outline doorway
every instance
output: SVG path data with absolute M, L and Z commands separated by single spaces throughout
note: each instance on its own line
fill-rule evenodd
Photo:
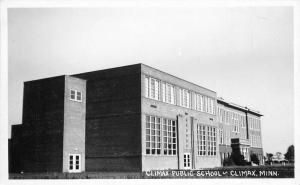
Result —
M 79 154 L 69 154 L 69 172 L 73 173 L 80 172 L 81 172 L 81 155 Z
M 191 169 L 191 162 L 190 153 L 184 153 L 183 158 L 184 156 L 183 163 L 184 161 L 183 165 L 184 163 L 184 169 Z

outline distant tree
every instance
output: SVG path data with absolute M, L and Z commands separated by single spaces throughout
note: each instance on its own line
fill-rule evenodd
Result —
M 294 145 L 290 145 L 287 150 L 287 151 L 284 155 L 286 160 L 288 160 L 290 162 L 294 162 Z
M 232 152 L 231 158 L 235 165 L 242 166 L 246 165 L 247 163 L 245 160 L 243 155 L 242 155 L 240 150 L 238 149 L 234 149 Z
M 251 162 L 255 163 L 255 164 L 259 165 L 259 161 L 260 162 L 257 155 L 254 153 L 253 152 L 250 156 Z
M 273 154 L 271 153 L 266 153 L 267 162 L 268 161 L 272 161 Z

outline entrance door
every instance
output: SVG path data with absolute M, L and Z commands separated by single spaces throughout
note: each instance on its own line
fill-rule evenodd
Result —
M 69 154 L 69 172 L 74 173 L 82 171 L 80 170 L 81 168 L 81 158 L 80 154 Z
M 184 153 L 184 160 L 183 158 L 184 165 L 184 169 L 190 169 L 191 167 L 191 162 L 190 153 Z

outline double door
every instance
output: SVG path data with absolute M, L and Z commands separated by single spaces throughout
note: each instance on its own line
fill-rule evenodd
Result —
M 73 173 L 80 172 L 81 172 L 81 155 L 79 154 L 69 154 L 69 172 Z
M 184 169 L 191 169 L 191 154 L 189 153 L 184 153 L 183 157 L 183 161 Z

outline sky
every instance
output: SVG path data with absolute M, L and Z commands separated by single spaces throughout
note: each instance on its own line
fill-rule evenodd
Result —
M 60 75 L 67 75 L 139 63 L 143 63 L 217 92 L 217 96 L 234 103 L 260 111 L 263 115 L 262 120 L 262 139 L 264 152 L 272 153 L 279 152 L 285 153 L 289 145 L 294 144 L 293 53 L 293 9 L 289 7 L 154 7 L 110 7 L 88 8 L 26 8 L 8 9 L 8 114 L 9 124 L 22 124 L 23 82 L 36 79 Z

